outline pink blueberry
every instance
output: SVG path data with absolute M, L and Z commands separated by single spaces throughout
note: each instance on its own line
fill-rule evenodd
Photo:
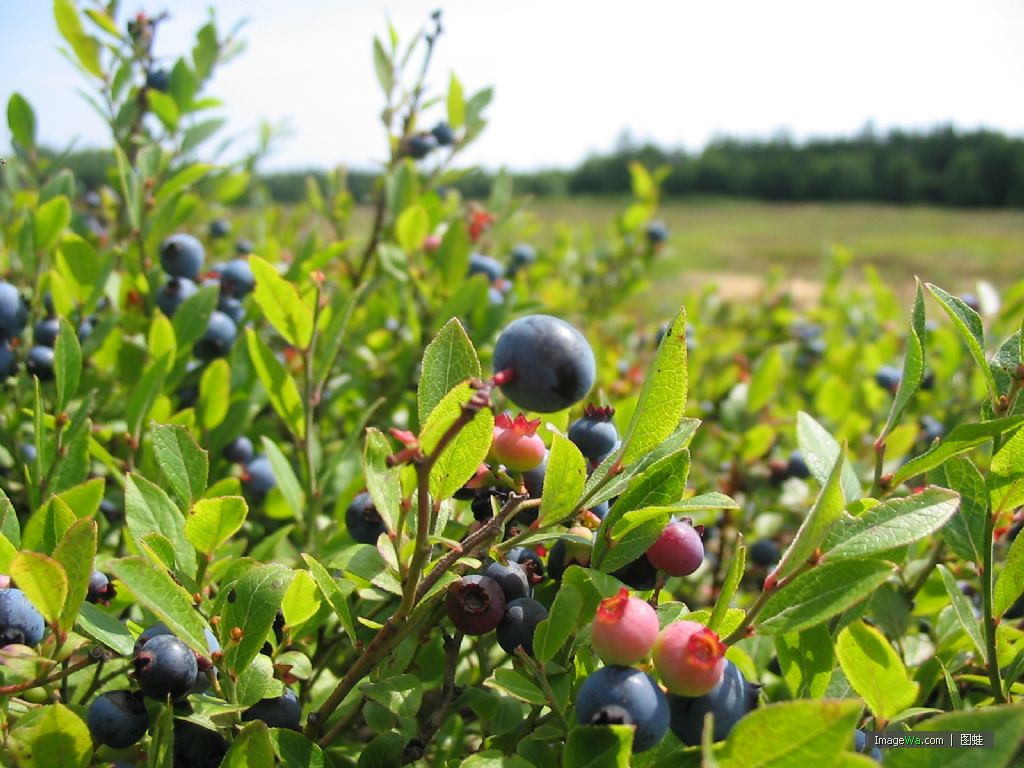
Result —
M 654 665 L 663 683 L 671 693 L 681 696 L 696 697 L 709 693 L 722 678 L 726 665 L 725 655 L 726 647 L 715 632 L 697 622 L 682 620 L 671 624 L 661 631 L 654 645 L 653 654 Z
M 617 595 L 602 600 L 592 625 L 591 643 L 593 649 L 606 664 L 628 666 L 637 663 L 649 655 L 658 637 L 659 624 L 656 612 L 648 603 L 639 598 L 630 596 L 627 588 L 623 587 Z
M 653 566 L 671 576 L 686 576 L 695 572 L 703 562 L 704 550 L 700 535 L 690 523 L 683 521 L 669 522 L 659 538 L 647 551 L 647 557 Z

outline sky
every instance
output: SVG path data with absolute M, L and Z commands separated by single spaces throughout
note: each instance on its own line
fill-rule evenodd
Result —
M 265 165 L 274 169 L 346 166 L 370 169 L 386 155 L 386 145 L 378 118 L 384 102 L 372 70 L 372 36 L 385 36 L 389 17 L 405 41 L 427 22 L 430 10 L 443 7 L 445 32 L 438 44 L 429 82 L 435 95 L 443 94 L 453 70 L 469 93 L 490 84 L 496 89 L 487 129 L 464 160 L 490 168 L 570 167 L 592 152 L 610 149 L 625 130 L 634 138 L 694 151 L 719 135 L 767 138 L 785 133 L 795 139 L 856 134 L 862 127 L 924 129 L 946 122 L 967 129 L 983 126 L 1023 136 L 1024 0 L 634 0 L 630 3 L 584 0 L 550 0 L 417 2 L 413 0 L 224 0 L 213 3 L 222 30 L 244 18 L 248 50 L 217 73 L 206 94 L 223 99 L 229 133 L 252 145 L 260 120 L 285 121 L 292 130 Z M 76 90 L 89 85 L 58 52 L 60 40 L 48 0 L 0 0 L 0 100 L 5 106 L 12 91 L 24 94 L 36 109 L 41 140 L 52 145 L 104 146 L 108 143 L 105 126 Z M 210 2 L 168 0 L 156 5 L 122 0 L 122 19 L 140 10 L 169 9 L 172 18 L 160 27 L 156 52 L 169 63 L 192 47 L 192 35 L 207 18 Z M 0 153 L 8 152 L 10 139 L 5 122 L 0 134 Z M 438 105 L 426 117 L 427 127 L 443 115 Z

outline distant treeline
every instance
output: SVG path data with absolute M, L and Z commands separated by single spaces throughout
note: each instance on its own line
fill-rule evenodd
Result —
M 705 196 L 731 196 L 776 201 L 866 201 L 970 207 L 1024 207 L 1024 140 L 991 131 L 960 132 L 948 126 L 925 133 L 912 133 L 895 130 L 881 135 L 868 130 L 855 137 L 794 142 L 786 139 L 760 140 L 718 139 L 696 154 L 622 139 L 612 152 L 593 155 L 574 168 L 513 174 L 516 192 L 541 196 L 594 195 L 624 195 L 630 191 L 629 163 L 638 161 L 649 167 L 668 166 L 671 170 L 662 187 L 666 197 Z M 306 176 L 324 177 L 320 170 L 269 173 L 262 178 L 276 202 L 298 202 L 306 197 Z M 98 152 L 73 154 L 66 160 L 88 187 L 102 179 L 106 164 Z M 487 196 L 493 175 L 480 170 L 459 181 L 455 186 L 471 197 Z M 349 186 L 358 201 L 369 198 L 376 178 L 371 172 L 350 171 Z

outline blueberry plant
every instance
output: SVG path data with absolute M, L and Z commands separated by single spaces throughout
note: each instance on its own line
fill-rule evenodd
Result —
M 632 167 L 634 198 L 597 246 L 589 233 L 563 231 L 544 248 L 526 242 L 532 225 L 501 174 L 488 201 L 462 199 L 454 159 L 483 131 L 490 89 L 468 96 L 454 74 L 441 98 L 429 83 L 431 57 L 443 34 L 439 13 L 406 42 L 392 29 L 372 46 L 389 152 L 373 195 L 369 231 L 353 232 L 354 202 L 339 171 L 292 211 L 270 206 L 257 172 L 274 130 L 237 163 L 210 163 L 219 100 L 205 94 L 216 70 L 242 48 L 210 18 L 189 53 L 169 62 L 152 54 L 165 15 L 117 18 L 115 3 L 80 10 L 72 0 L 54 2 L 68 57 L 92 86 L 88 98 L 110 128 L 113 165 L 106 185 L 88 190 L 36 145 L 36 118 L 28 100 L 16 93 L 6 109 L 14 153 L 0 175 L 0 764 L 22 767 L 505 766 L 863 766 L 1018 765 L 1023 757 L 1024 537 L 1017 537 L 1024 498 L 1023 285 L 1006 288 L 1001 307 L 919 284 L 908 313 L 872 271 L 859 287 L 846 280 L 848 253 L 832 251 L 820 303 L 803 309 L 772 285 L 759 302 L 731 303 L 701 292 L 660 327 L 639 326 L 629 311 L 671 238 L 656 214 L 661 171 Z M 871 750 L 865 730 L 993 731 L 986 750 Z

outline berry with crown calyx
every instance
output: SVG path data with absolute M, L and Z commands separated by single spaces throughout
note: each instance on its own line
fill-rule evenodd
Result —
M 618 594 L 601 601 L 591 628 L 591 644 L 598 656 L 607 664 L 628 666 L 646 658 L 653 648 L 659 633 L 659 621 L 655 611 L 645 600 L 630 596 L 627 587 L 622 587 Z
M 671 624 L 661 631 L 653 647 L 653 661 L 662 682 L 672 694 L 691 697 L 703 696 L 712 690 L 722 678 L 726 662 L 725 657 L 726 647 L 715 632 L 703 625 L 693 621 L 683 620 Z
M 522 472 L 534 469 L 543 461 L 546 449 L 543 440 L 536 434 L 541 419 L 529 420 L 522 414 L 518 414 L 514 419 L 507 413 L 502 413 L 495 420 L 492 452 L 497 460 L 513 471 Z

